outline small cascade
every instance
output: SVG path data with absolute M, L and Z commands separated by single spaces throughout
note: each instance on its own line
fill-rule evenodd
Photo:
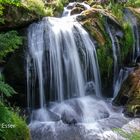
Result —
M 126 21 L 130 23 L 133 33 L 134 44 L 133 45 L 133 49 L 132 62 L 136 62 L 137 57 L 139 57 L 140 55 L 140 42 L 139 31 L 137 22 L 137 18 L 134 16 L 130 10 L 126 9 L 125 12 L 125 17 Z
M 84 2 L 80 3 L 76 2 L 73 2 L 69 3 L 65 8 L 64 6 L 64 10 L 62 16 L 62 17 L 71 16 L 71 10 L 76 7 L 80 5 L 85 9 L 83 10 L 86 10 L 90 8 L 90 6 Z
M 107 22 L 106 28 L 110 37 L 112 44 L 113 59 L 114 61 L 114 68 L 113 77 L 114 75 L 113 80 L 113 90 L 115 90 L 115 88 L 117 80 L 119 74 L 120 66 L 120 47 L 119 42 L 116 36 L 112 33 L 111 27 Z
M 101 87 L 100 72 L 96 52 L 95 46 L 88 34 L 83 28 L 75 19 L 74 17 L 54 18 L 49 17 L 45 18 L 41 22 L 32 24 L 28 30 L 28 43 L 29 49 L 28 47 L 27 67 L 28 103 L 30 107 L 35 107 L 35 100 L 39 99 L 39 107 L 44 108 L 48 102 L 53 101 L 62 101 L 66 99 L 70 99 L 76 97 L 82 97 L 87 94 L 91 94 L 95 93 L 99 98 L 101 95 Z M 92 90 L 88 89 L 92 87 Z M 85 91 L 91 91 L 90 93 Z
M 121 86 L 124 81 L 133 70 L 133 68 L 129 68 L 125 67 L 125 68 L 120 69 L 119 75 L 115 85 L 114 94 L 113 98 L 114 96 L 114 99 L 117 95 L 121 87 Z

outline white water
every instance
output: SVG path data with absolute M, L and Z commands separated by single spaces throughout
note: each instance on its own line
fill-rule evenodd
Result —
M 109 24 L 107 24 L 107 30 L 111 40 L 112 44 L 113 58 L 113 66 L 114 64 L 113 68 L 114 66 L 113 79 L 113 90 L 115 90 L 116 86 L 117 79 L 119 74 L 119 68 L 120 54 L 120 48 L 118 40 L 116 36 L 112 34 L 114 33 L 111 32 L 111 26 L 110 28 Z
M 125 17 L 126 21 L 130 23 L 132 29 L 134 42 L 133 45 L 133 49 L 132 62 L 135 62 L 138 56 L 140 56 L 140 42 L 139 31 L 138 27 L 137 18 L 131 13 L 132 12 L 126 9 L 125 12 Z
M 31 91 L 35 91 L 36 85 L 38 82 L 39 90 L 40 107 L 44 107 L 46 102 L 44 97 L 49 96 L 50 100 L 58 101 L 62 101 L 65 99 L 69 99 L 75 97 L 81 97 L 86 95 L 86 92 L 88 83 L 93 83 L 92 86 L 93 89 L 91 94 L 95 94 L 100 97 L 101 95 L 101 87 L 100 72 L 97 59 L 95 47 L 88 34 L 78 22 L 73 17 L 57 18 L 53 18 L 49 17 L 45 18 L 41 22 L 32 24 L 29 28 L 28 37 L 29 52 L 28 56 L 27 73 L 28 94 L 28 98 L 36 98 L 37 95 L 31 95 Z M 33 81 L 36 81 L 33 88 Z M 27 103 L 31 105 L 34 103 Z
M 91 7 L 89 5 L 83 2 L 82 3 L 74 2 L 70 2 L 65 8 L 64 6 L 64 10 L 62 16 L 62 17 L 71 16 L 71 12 L 72 8 L 73 8 L 78 4 L 83 6 L 85 10 L 89 9 Z
M 127 68 L 120 69 L 119 75 L 115 85 L 114 92 L 114 99 L 116 97 L 120 89 L 122 84 L 124 81 L 124 79 L 125 81 L 128 76 L 133 70 L 133 68 L 129 68 L 125 67 Z

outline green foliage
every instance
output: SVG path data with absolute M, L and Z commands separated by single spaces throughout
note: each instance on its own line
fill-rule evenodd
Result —
M 22 5 L 29 9 L 29 10 L 34 12 L 40 16 L 46 16 L 47 14 L 47 9 L 45 7 L 45 3 L 41 0 L 24 0 L 26 1 L 22 2 Z
M 132 52 L 132 48 L 134 40 L 133 33 L 131 26 L 128 22 L 124 22 L 123 27 L 124 32 L 124 36 L 121 42 L 121 47 L 122 45 L 121 50 L 121 58 L 123 62 L 125 58 L 126 60 L 127 55 Z
M 99 46 L 101 47 L 97 49 L 98 62 L 99 62 L 100 69 L 102 80 L 104 84 L 104 87 L 108 87 L 106 86 L 110 84 L 108 83 L 111 82 L 112 78 L 113 59 L 111 55 L 111 44 L 109 43 L 104 46 Z
M 115 129 L 114 130 L 114 131 L 119 133 L 122 137 L 127 138 L 127 140 L 140 140 L 140 132 L 137 130 L 133 131 L 135 132 L 128 133 L 121 129 L 122 128 L 117 128 Z
M 7 4 L 19 6 L 21 5 L 21 1 L 19 0 L 0 0 L 0 3 L 3 4 Z
M 68 3 L 68 0 L 56 0 L 55 3 L 56 3 L 55 10 L 55 11 L 60 12 L 62 12 L 65 4 Z
M 20 117 L 19 116 L 17 113 L 15 113 L 7 108 L 7 107 L 4 106 L 3 103 L 0 102 L 0 114 L 1 112 L 0 119 L 0 140 L 29 140 L 30 138 L 29 130 L 24 120 Z M 10 124 L 14 126 L 13 128 L 2 128 L 3 123 L 5 125 L 6 125 Z
M 118 20 L 121 21 L 123 20 L 123 6 L 122 5 L 118 3 L 110 2 L 108 6 L 106 8 L 111 11 L 112 14 L 116 17 L 117 17 Z
M 2 75 L 0 73 L 0 95 L 2 95 L 8 97 L 9 97 L 16 93 L 14 89 L 9 85 L 4 82 L 4 79 Z
M 1 17 L 3 14 L 3 7 L 0 3 L 0 23 L 4 23 L 4 19 Z
M 127 7 L 140 7 L 140 0 L 128 0 L 126 4 L 124 5 Z
M 4 58 L 8 53 L 16 51 L 14 50 L 18 48 L 19 48 L 20 45 L 22 45 L 22 37 L 18 36 L 18 33 L 15 31 L 10 31 L 6 33 L 0 33 L 0 59 Z

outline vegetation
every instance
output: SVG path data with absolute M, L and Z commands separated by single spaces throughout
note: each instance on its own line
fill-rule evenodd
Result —
M 29 131 L 25 122 L 18 114 L 13 112 L 14 111 L 9 110 L 9 108 L 5 106 L 1 101 L 0 103 L 0 114 L 1 112 L 0 119 L 0 139 L 3 140 L 29 140 L 30 138 L 30 136 Z
M 113 59 L 111 55 L 110 56 L 111 52 L 111 49 L 109 43 L 108 45 L 106 44 L 107 45 L 100 47 L 101 48 L 97 49 L 97 53 L 98 59 L 100 70 L 102 81 L 104 84 L 104 88 L 108 88 L 106 87 L 109 86 L 109 82 L 111 85 L 112 80 L 112 76 L 113 64 Z
M 6 102 L 9 104 L 7 100 L 7 98 L 13 96 L 11 95 L 16 94 L 16 92 L 11 86 L 6 83 L 3 77 L 0 72 L 0 139 L 3 140 L 29 140 L 30 138 L 29 131 L 24 119 L 20 118 L 17 112 L 16 114 L 15 111 L 10 109 L 11 108 L 7 107 Z M 22 45 L 22 37 L 18 35 L 17 31 L 11 30 L 13 31 L 4 32 L 0 32 L 0 62 L 1 64 L 2 60 L 6 58 L 9 53 L 12 53 Z M 17 6 L 17 7 L 21 6 L 21 5 L 20 1 L 16 0 L 0 0 L 0 23 L 4 24 L 4 20 L 6 20 L 3 18 L 4 12 L 3 14 L 4 7 L 3 5 L 5 4 Z
M 120 134 L 120 135 L 128 140 L 140 140 L 140 134 L 139 130 L 134 130 L 136 131 L 130 132 L 131 133 L 126 132 L 120 128 L 116 128 L 115 130 L 114 128 L 114 131 Z
M 121 60 L 123 61 L 127 58 L 128 54 L 131 54 L 132 50 L 133 46 L 132 48 L 134 42 L 134 38 L 131 26 L 128 22 L 124 22 L 123 24 L 124 36 L 122 40 L 121 41 L 121 47 L 122 45 L 121 50 Z
M 21 44 L 22 46 L 22 37 L 18 36 L 18 35 L 17 31 L 11 31 L 4 33 L 0 33 L 0 59 L 4 58 L 5 56 L 11 52 L 13 52 L 17 49 L 18 49 Z
M 14 89 L 6 83 L 5 83 L 4 79 L 2 75 L 0 75 L 0 89 L 1 97 L 2 99 L 4 95 L 4 97 L 9 97 L 16 93 Z M 2 101 L 2 100 L 1 99 L 1 101 Z
M 126 4 L 124 5 L 127 7 L 136 7 L 134 8 L 139 7 L 140 7 L 140 0 L 128 0 Z

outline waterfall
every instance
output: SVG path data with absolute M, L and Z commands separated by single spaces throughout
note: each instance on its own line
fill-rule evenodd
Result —
M 46 102 L 53 101 L 61 101 L 72 98 L 77 97 L 82 97 L 86 95 L 89 90 L 88 87 L 92 89 L 90 94 L 93 94 L 93 91 L 97 96 L 101 96 L 101 88 L 100 71 L 99 69 L 95 46 L 93 42 L 90 38 L 88 34 L 83 28 L 75 19 L 74 17 L 70 16 L 71 17 L 58 18 L 48 17 L 44 18 L 41 22 L 32 24 L 28 30 L 28 48 L 27 67 L 28 103 L 30 106 L 34 107 L 35 103 L 35 99 L 39 99 L 39 106 L 42 108 L 46 106 Z
M 139 39 L 140 41 L 139 32 L 137 21 L 137 18 L 133 15 L 131 11 L 127 9 L 125 9 L 125 17 L 126 21 L 130 23 L 133 33 L 133 37 L 134 41 L 133 45 L 133 49 L 132 62 L 135 62 L 138 56 L 139 58 L 140 55 L 140 43 Z
M 119 42 L 117 38 L 113 32 L 111 31 L 111 27 L 107 22 L 106 28 L 111 40 L 112 44 L 113 59 L 114 64 L 113 69 L 114 67 L 113 76 L 113 91 L 114 91 L 116 87 L 116 83 L 119 75 L 120 65 L 119 66 L 120 60 L 120 47 Z
M 71 16 L 71 12 L 72 8 L 73 8 L 78 4 L 79 5 L 80 4 L 83 8 L 84 6 L 85 11 L 86 10 L 90 8 L 90 6 L 84 2 L 80 3 L 76 2 L 70 2 L 65 8 L 64 6 L 64 10 L 62 16 L 62 17 L 69 16 Z
M 125 67 L 125 68 L 120 69 L 119 75 L 115 85 L 114 92 L 114 99 L 116 97 L 120 89 L 122 84 L 124 81 L 124 79 L 125 81 L 128 76 L 133 70 L 133 68 L 129 68 Z

